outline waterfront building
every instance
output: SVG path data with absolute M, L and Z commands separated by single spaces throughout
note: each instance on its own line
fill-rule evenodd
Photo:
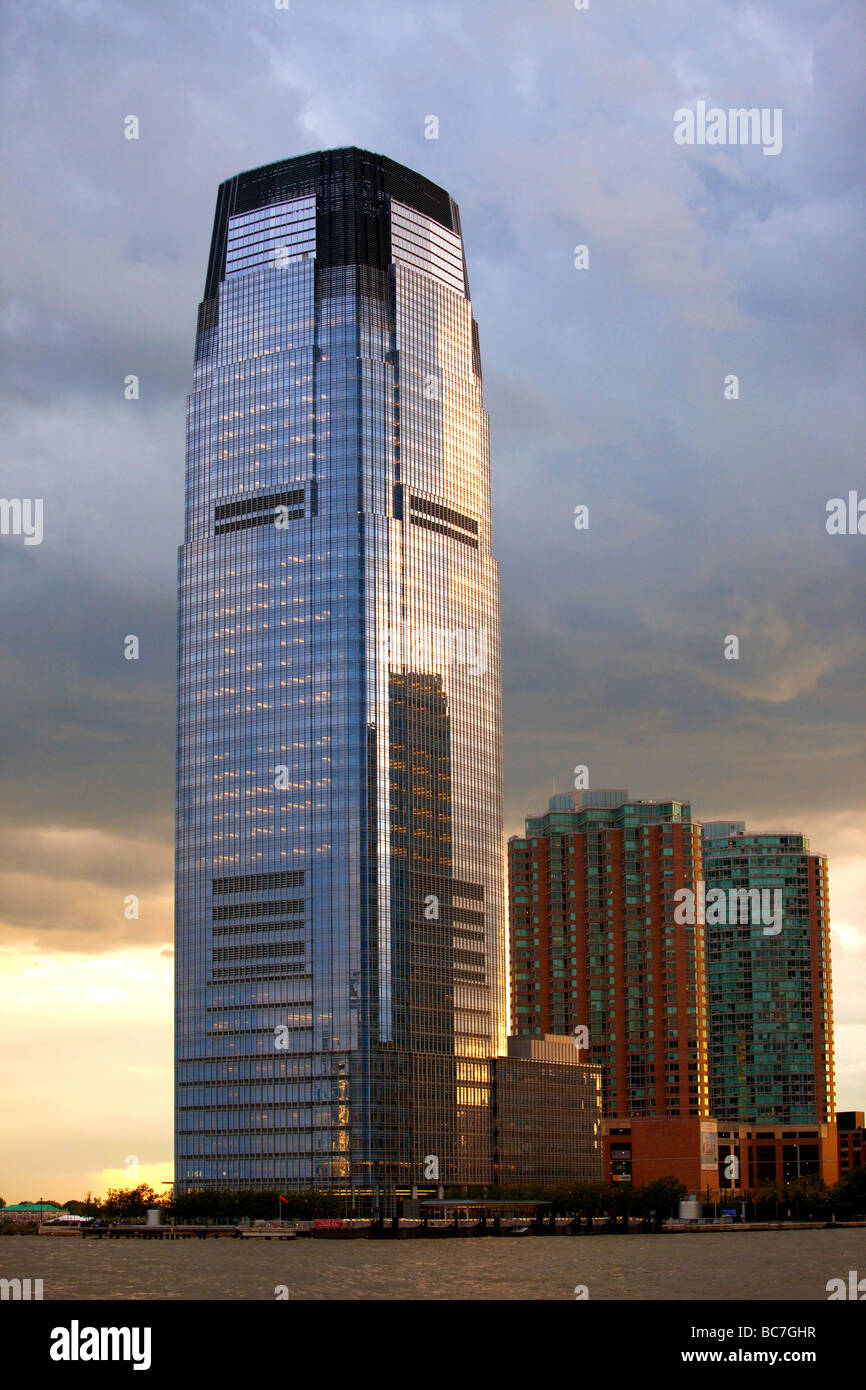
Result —
M 718 922 L 707 909 L 705 927 L 709 1025 L 710 1113 L 720 1121 L 766 1122 L 794 1127 L 834 1121 L 835 1107 L 828 873 L 826 856 L 810 852 L 809 841 L 802 833 L 748 833 L 743 822 L 710 822 L 703 825 L 703 858 L 707 897 L 719 888 L 730 905 Z
M 519 1036 L 572 1033 L 582 1046 L 581 1059 L 602 1066 L 604 1116 L 631 1118 L 698 1118 L 708 1115 L 703 924 L 678 920 L 676 893 L 683 888 L 695 893 L 701 874 L 701 837 L 687 801 L 637 801 L 624 790 L 606 790 L 554 797 L 546 814 L 527 818 L 525 834 L 509 841 L 512 1030 Z
M 493 1134 L 494 1182 L 501 1185 L 566 1183 L 602 1177 L 601 1120 L 601 1068 L 581 1061 L 573 1037 L 540 1036 L 509 1036 L 506 1056 L 491 1060 L 491 1118 Z
M 773 1185 L 783 1187 L 799 1178 L 817 1178 L 832 1186 L 839 1177 L 836 1124 L 826 1123 L 798 1126 L 733 1124 L 715 1119 L 628 1119 L 603 1120 L 602 1133 L 604 1176 L 611 1183 L 631 1183 L 635 1188 L 663 1177 L 675 1177 L 685 1184 L 690 1195 L 708 1202 L 732 1203 Z
M 722 1194 L 747 1191 L 753 1192 L 774 1184 L 783 1187 L 801 1178 L 815 1178 L 824 1181 L 830 1188 L 838 1179 L 839 1173 L 836 1123 L 786 1124 L 732 1124 L 717 1119 L 719 1154 L 719 1181 Z
M 603 1120 L 602 1128 L 603 1167 L 605 1179 L 613 1184 L 630 1184 L 635 1188 L 660 1179 L 672 1177 L 684 1183 L 690 1195 L 703 1198 L 718 1191 L 718 1132 L 716 1122 L 710 1118 L 687 1117 L 626 1118 L 622 1116 Z
M 176 877 L 176 1188 L 331 1187 L 360 1209 L 414 1184 L 435 1165 L 443 1183 L 487 1182 L 491 1171 L 488 1059 L 504 1051 L 506 1024 L 498 579 L 491 548 L 488 425 L 482 399 L 481 363 L 457 205 L 443 188 L 384 157 L 350 147 L 288 159 L 229 178 L 219 189 L 189 397 L 185 537 L 180 550 Z

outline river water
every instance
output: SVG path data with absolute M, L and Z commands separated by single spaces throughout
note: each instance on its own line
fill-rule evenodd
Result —
M 43 1300 L 92 1299 L 269 1300 L 285 1285 L 289 1299 L 540 1300 L 575 1299 L 575 1286 L 585 1286 L 590 1300 L 651 1299 L 682 1300 L 739 1299 L 772 1300 L 827 1300 L 826 1282 L 855 1270 L 866 1276 L 866 1228 L 793 1231 L 653 1234 L 397 1241 L 297 1239 L 293 1241 L 221 1239 L 170 1241 L 21 1236 L 0 1237 L 0 1277 L 43 1279 Z

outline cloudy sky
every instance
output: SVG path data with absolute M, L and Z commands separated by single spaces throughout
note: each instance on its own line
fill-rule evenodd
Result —
M 33 0 L 7 13 L 2 91 L 5 185 L 2 327 L 5 371 L 1 496 L 45 499 L 43 544 L 0 536 L 2 775 L 0 794 L 0 976 L 4 1131 L 0 1191 L 7 1201 L 77 1195 L 136 1177 L 157 1183 L 171 1175 L 172 820 L 176 548 L 182 537 L 184 414 L 217 185 L 233 173 L 310 150 L 353 144 L 390 155 L 444 185 L 460 204 L 492 429 L 495 550 L 501 563 L 507 828 L 511 834 L 585 763 L 592 783 L 690 799 L 699 818 L 744 818 L 753 828 L 803 830 L 831 860 L 839 1108 L 866 1107 L 866 828 L 863 821 L 864 537 L 827 534 L 827 502 L 863 485 L 863 19 L 858 0 L 656 1 L 574 0 L 289 0 L 148 1 Z M 697 103 L 782 111 L 782 147 L 676 145 L 673 113 Z M 123 660 L 124 634 L 141 636 L 141 660 Z M 140 920 L 124 919 L 125 896 L 140 896 Z M 123 399 L 128 373 L 141 380 L 140 400 Z M 727 635 L 739 636 L 740 660 L 723 658 Z M 574 530 L 576 505 L 589 507 L 589 530 Z M 126 116 L 139 117 L 140 139 L 124 139 Z M 575 269 L 575 246 L 588 247 L 588 268 Z M 725 399 L 725 379 L 734 374 L 740 399 Z

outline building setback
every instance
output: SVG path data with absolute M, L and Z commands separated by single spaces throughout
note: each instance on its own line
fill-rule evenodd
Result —
M 343 148 L 284 161 L 229 178 L 219 189 L 188 411 L 185 538 L 180 550 L 176 878 L 176 1182 L 183 1188 L 333 1188 L 362 1208 L 418 1181 L 433 1154 L 444 1183 L 488 1181 L 491 1168 L 488 1059 L 504 1051 L 506 1023 L 498 582 L 490 535 L 488 427 L 458 208 L 443 188 L 380 155 Z
M 581 1063 L 572 1037 L 508 1037 L 507 1056 L 491 1060 L 491 1118 L 493 1133 L 494 1182 L 503 1186 L 523 1184 L 554 1184 L 602 1178 L 601 1121 L 601 1075 L 598 1067 Z
M 703 825 L 707 906 L 705 927 L 710 1028 L 709 1033 L 710 1113 L 719 1120 L 794 1125 L 833 1122 L 835 1112 L 832 1004 L 827 859 L 810 851 L 808 839 L 802 834 L 747 833 L 743 822 L 714 822 Z M 728 907 L 715 915 L 710 905 L 711 891 L 721 889 Z M 760 909 L 775 902 L 779 909 L 776 919 Z
M 587 1049 L 580 1058 L 602 1066 L 604 1116 L 688 1118 L 708 1115 L 703 929 L 700 923 L 677 922 L 675 893 L 684 887 L 695 893 L 701 874 L 701 838 L 688 803 L 635 801 L 624 791 L 578 792 L 577 807 L 572 796 L 554 796 L 547 814 L 527 818 L 525 835 L 509 840 L 512 1032 L 525 1037 L 587 1029 Z

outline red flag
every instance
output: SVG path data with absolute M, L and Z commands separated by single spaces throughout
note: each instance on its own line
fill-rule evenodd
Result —
M 281 1194 L 278 1194 L 279 1198 L 280 1201 L 288 1205 L 289 1203 L 287 1198 Z

